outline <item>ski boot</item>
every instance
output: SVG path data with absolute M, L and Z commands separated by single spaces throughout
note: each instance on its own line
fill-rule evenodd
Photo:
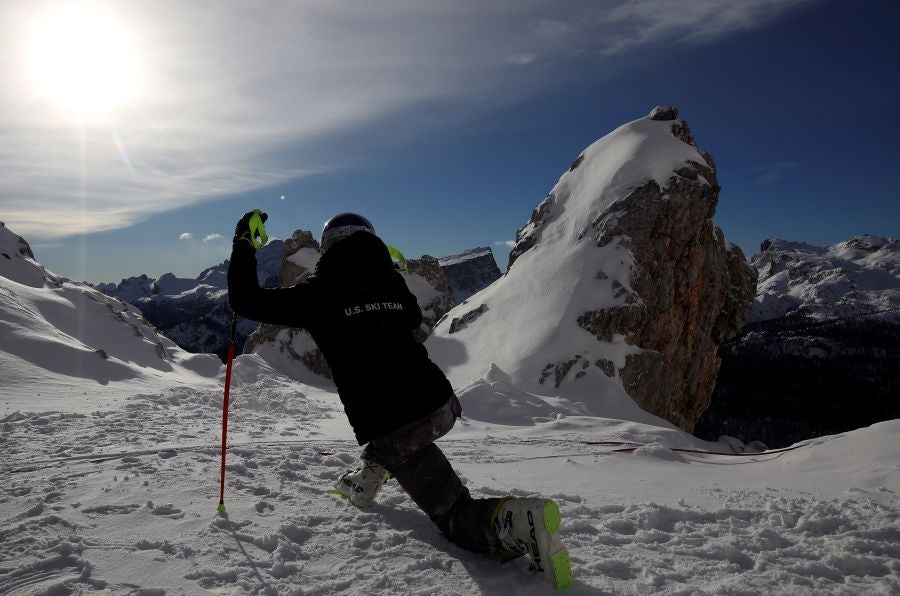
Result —
M 552 500 L 533 498 L 517 498 L 509 497 L 501 502 L 497 507 L 492 518 L 492 528 L 502 544 L 501 557 L 512 557 L 528 554 L 532 560 L 531 569 L 540 574 L 557 589 L 568 587 L 573 581 L 568 552 L 560 541 L 558 536 L 561 520 L 558 506 Z
M 363 459 L 363 466 L 355 471 L 349 471 L 342 475 L 337 481 L 334 488 L 335 493 L 350 500 L 353 505 L 360 508 L 368 507 L 373 503 L 377 494 L 381 487 L 390 477 L 390 473 L 383 467 L 376 463 Z

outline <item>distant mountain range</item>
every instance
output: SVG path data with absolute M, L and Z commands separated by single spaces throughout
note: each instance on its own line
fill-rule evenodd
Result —
M 215 353 L 222 361 L 226 358 L 232 313 L 227 300 L 227 272 L 229 260 L 202 271 L 196 278 L 180 278 L 171 273 L 164 274 L 157 279 L 142 275 L 126 278 L 117 283 L 101 283 L 94 287 L 102 292 L 137 307 L 146 319 L 162 333 L 182 348 L 193 353 Z M 442 258 L 441 268 L 455 300 L 460 302 L 482 289 L 501 276 L 490 248 L 478 248 Z M 281 240 L 273 240 L 257 252 L 259 284 L 264 287 L 277 287 L 282 265 L 285 243 Z M 258 326 L 257 322 L 239 318 L 235 353 L 240 354 L 247 338 Z
M 863 235 L 826 247 L 779 240 L 766 240 L 750 262 L 760 272 L 757 292 L 750 318 L 739 335 L 721 347 L 722 364 L 709 408 L 700 419 L 694 432 L 702 438 L 732 435 L 747 441 L 760 440 L 774 448 L 808 438 L 841 432 L 900 417 L 900 289 L 900 240 Z
M 819 247 L 803 243 L 780 240 L 767 240 L 761 244 L 761 252 L 752 257 L 751 264 L 760 272 L 757 294 L 748 324 L 785 317 L 808 317 L 819 321 L 841 318 L 874 317 L 881 320 L 900 321 L 900 240 L 862 235 L 827 247 Z
M 111 283 L 99 284 L 95 287 L 107 295 L 131 304 L 139 309 L 145 318 L 167 337 L 190 353 L 215 353 L 222 361 L 226 358 L 232 313 L 227 300 L 227 271 L 229 263 L 227 260 L 201 272 L 196 278 L 180 278 L 169 272 L 156 279 L 143 275 L 126 278 L 117 284 Z M 259 283 L 264 287 L 277 287 L 284 241 L 273 240 L 257 252 Z M 246 339 L 259 325 L 255 322 L 239 318 L 236 343 L 237 353 L 240 353 Z

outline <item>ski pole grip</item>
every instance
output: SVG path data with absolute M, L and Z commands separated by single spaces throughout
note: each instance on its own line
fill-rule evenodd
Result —
M 255 209 L 249 221 L 249 226 L 251 237 L 251 241 L 255 249 L 258 249 L 265 245 L 268 240 L 260 209 Z
M 386 245 L 388 251 L 392 258 L 398 260 L 397 268 L 401 271 L 406 271 L 408 267 L 407 259 L 405 257 L 399 250 L 392 246 Z

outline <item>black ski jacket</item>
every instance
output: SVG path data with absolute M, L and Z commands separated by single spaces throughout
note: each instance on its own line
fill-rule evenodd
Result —
M 228 294 L 232 309 L 244 318 L 308 330 L 330 365 L 339 395 L 359 443 L 364 444 L 430 414 L 445 404 L 454 394 L 450 384 L 442 372 L 429 358 L 425 347 L 414 339 L 412 331 L 421 324 L 422 315 L 415 298 L 408 289 L 401 275 L 394 270 L 392 261 L 384 243 L 373 234 L 358 232 L 334 244 L 319 260 L 314 275 L 293 287 L 261 289 L 257 280 L 255 250 L 245 242 L 236 243 L 232 253 L 228 273 Z

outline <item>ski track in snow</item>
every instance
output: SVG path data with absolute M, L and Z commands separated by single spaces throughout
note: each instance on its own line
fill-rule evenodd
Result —
M 356 466 L 360 449 L 353 440 L 314 437 L 319 419 L 341 413 L 270 383 L 265 401 L 245 396 L 262 394 L 260 386 L 237 392 L 229 424 L 241 434 L 227 454 L 226 516 L 216 515 L 219 467 L 220 395 L 212 390 L 175 389 L 156 395 L 134 395 L 120 409 L 80 415 L 55 412 L 14 414 L 1 422 L 0 444 L 5 454 L 0 497 L 0 594 L 51 594 L 102 593 L 153 596 L 168 594 L 545 594 L 553 591 L 527 573 L 527 561 L 520 559 L 504 565 L 465 551 L 446 541 L 393 480 L 387 484 L 374 507 L 359 511 L 329 492 L 341 472 Z M 552 494 L 564 513 L 561 535 L 570 550 L 576 580 L 569 594 L 813 594 L 900 593 L 900 517 L 897 496 L 885 488 L 877 499 L 865 492 L 830 501 L 789 491 L 716 488 L 713 483 L 702 489 L 719 507 L 702 507 L 683 500 L 671 505 L 640 499 L 605 499 L 565 493 Z M 475 496 L 529 495 L 525 490 L 503 490 L 490 482 L 495 472 L 516 463 L 547 466 L 548 472 L 568 465 L 597 479 L 601 496 L 608 459 L 628 456 L 571 441 L 494 438 L 445 440 L 440 443 Z

